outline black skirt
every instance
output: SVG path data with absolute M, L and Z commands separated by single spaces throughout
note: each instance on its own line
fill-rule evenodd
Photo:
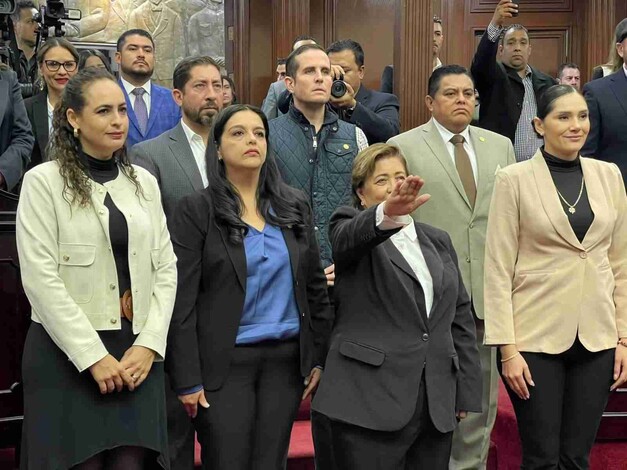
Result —
M 63 352 L 53 342 L 41 324 L 32 322 L 25 343 L 22 366 L 24 391 L 24 421 L 22 437 L 21 470 L 66 470 L 105 450 L 123 446 L 140 446 L 154 451 L 154 460 L 163 468 L 169 469 L 163 362 L 155 362 L 146 380 L 133 393 L 125 388 L 120 392 L 102 395 L 97 384 L 87 369 L 80 374 Z M 115 331 L 102 331 L 98 332 L 109 353 L 119 360 L 136 339 L 129 321 L 122 319 L 122 329 Z M 147 468 L 154 468 L 157 464 L 152 462 Z

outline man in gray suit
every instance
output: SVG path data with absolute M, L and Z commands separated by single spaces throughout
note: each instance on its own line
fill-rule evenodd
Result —
M 130 151 L 130 161 L 145 168 L 157 178 L 161 192 L 163 206 L 168 222 L 172 217 L 178 200 L 188 194 L 206 187 L 207 183 L 205 154 L 213 117 L 222 109 L 222 83 L 219 65 L 208 56 L 186 58 L 175 67 L 173 78 L 173 97 L 182 110 L 182 119 L 176 127 L 153 139 L 136 144 Z M 168 430 L 171 470 L 187 470 L 194 467 L 194 428 L 182 405 L 177 399 L 180 390 L 172 391 L 169 382 L 169 375 L 166 375 L 166 397 L 168 416 Z M 168 361 L 166 356 L 166 372 L 168 368 Z
M 287 94 L 287 88 L 284 80 L 285 76 L 285 72 L 281 79 L 278 66 L 277 67 L 277 81 L 273 82 L 270 86 L 266 97 L 263 101 L 261 109 L 267 117 L 269 121 L 285 113 L 280 111 L 278 105 L 280 98 L 285 98 L 285 94 Z M 304 35 L 296 38 L 293 44 L 292 51 L 293 51 L 304 45 L 311 44 L 316 44 L 314 37 Z
M 462 66 L 450 65 L 435 69 L 429 81 L 429 93 L 425 101 L 433 117 L 428 123 L 392 138 L 387 142 L 399 146 L 407 160 L 410 173 L 421 176 L 425 181 L 423 192 L 431 195 L 430 201 L 412 214 L 415 220 L 432 225 L 449 233 L 458 257 L 459 266 L 466 289 L 470 295 L 475 319 L 483 382 L 482 413 L 470 413 L 459 425 L 454 434 L 450 466 L 451 470 L 480 470 L 486 468 L 491 430 L 495 421 L 498 390 L 498 377 L 495 348 L 483 347 L 483 267 L 488 213 L 496 173 L 499 169 L 515 162 L 514 150 L 510 140 L 498 134 L 470 125 L 475 103 L 474 83 L 467 70 Z

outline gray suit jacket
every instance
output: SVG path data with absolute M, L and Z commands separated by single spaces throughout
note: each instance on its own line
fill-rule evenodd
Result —
M 262 104 L 262 110 L 269 120 L 277 117 L 284 114 L 278 109 L 278 100 L 280 95 L 287 89 L 284 81 L 278 81 L 272 83 L 269 88 L 267 95 Z
M 203 189 L 203 182 L 196 162 L 181 123 L 177 126 L 155 138 L 137 144 L 132 147 L 129 155 L 131 162 L 145 168 L 156 177 L 160 188 L 163 206 L 166 218 L 170 220 L 179 199 L 195 191 Z
M 4 70 L 0 72 L 0 173 L 4 176 L 7 191 L 13 189 L 21 178 L 29 162 L 34 144 L 34 139 L 23 101 L 20 86 L 14 71 Z
M 438 130 L 432 120 L 428 123 L 392 138 L 387 142 L 399 146 L 407 160 L 410 173 L 424 178 L 426 184 L 421 192 L 432 195 L 430 201 L 412 214 L 415 220 L 445 230 L 450 236 L 459 259 L 459 266 L 466 289 L 471 296 L 475 312 L 479 318 L 483 318 L 483 286 L 485 241 L 489 208 L 497 170 L 515 162 L 514 149 L 509 139 L 493 132 L 472 126 L 469 130 L 473 148 L 477 158 L 478 178 L 476 199 L 474 209 L 470 205 L 454 163 Z

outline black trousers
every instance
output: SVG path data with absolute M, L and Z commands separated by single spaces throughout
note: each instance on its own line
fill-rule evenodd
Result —
M 515 411 L 522 447 L 523 459 L 521 470 L 587 470 L 589 466 L 589 456 L 609 394 L 609 389 L 613 381 L 613 365 L 615 348 L 593 353 L 587 350 L 577 339 L 570 349 L 560 354 L 552 354 L 521 352 L 529 367 L 535 387 L 530 387 L 530 400 L 521 400 L 506 386 Z M 499 372 L 503 372 L 499 354 Z
M 204 470 L 285 470 L 287 463 L 287 456 L 292 426 L 297 414 L 304 388 L 299 361 L 299 341 L 293 341 L 268 342 L 247 346 L 237 346 L 233 351 L 229 374 L 222 387 L 215 391 L 204 391 L 210 407 L 206 409 L 199 407 L 194 423 L 202 449 L 201 456 Z
M 172 389 L 168 373 L 165 374 L 166 404 L 167 414 L 168 442 L 170 461 L 170 470 L 192 470 L 194 467 L 195 430 L 191 419 L 187 414 L 182 404 L 178 399 L 177 393 Z
M 429 415 L 424 376 L 420 386 L 416 409 L 408 424 L 400 430 L 391 432 L 373 430 L 334 420 L 320 413 L 312 412 L 312 427 L 316 456 L 316 470 L 414 470 L 418 469 L 439 470 L 447 470 L 451 451 L 453 432 L 442 433 L 435 428 Z

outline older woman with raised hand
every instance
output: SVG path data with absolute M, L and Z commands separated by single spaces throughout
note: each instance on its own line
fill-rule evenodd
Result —
M 451 241 L 446 232 L 421 223 L 414 223 L 410 214 L 427 201 L 429 196 L 419 194 L 424 182 L 420 177 L 408 175 L 406 161 L 396 146 L 376 144 L 359 153 L 354 162 L 352 177 L 355 207 L 341 207 L 331 217 L 330 234 L 336 268 L 335 294 L 336 318 L 323 378 L 312 404 L 317 467 L 326 470 L 400 470 L 422 468 L 432 470 L 448 470 L 453 431 L 459 419 L 465 418 L 468 412 L 480 412 L 482 384 L 474 321 Z
M 125 96 L 113 76 L 101 69 L 87 69 L 70 80 L 54 113 L 51 161 L 40 165 L 25 174 L 18 208 L 16 236 L 23 286 L 32 307 L 32 321 L 23 351 L 24 417 L 21 470 L 140 470 L 158 460 L 167 462 L 167 438 L 163 362 L 176 288 L 176 260 L 168 233 L 157 182 L 146 170 L 129 164 L 124 147 L 128 126 Z
M 54 109 L 61 100 L 62 93 L 70 78 L 77 74 L 78 68 L 79 54 L 73 45 L 65 39 L 53 37 L 48 39 L 39 49 L 37 53 L 37 60 L 42 87 L 40 93 L 28 98 L 24 102 L 31 125 L 35 143 L 32 154 L 29 169 L 47 160 L 46 150 L 53 127 L 52 123 Z
M 202 448 L 203 468 L 238 470 L 280 470 L 285 468 L 291 430 L 301 399 L 307 397 L 317 386 L 326 354 L 326 346 L 332 320 L 311 211 L 304 194 L 291 188 L 282 181 L 276 164 L 268 150 L 268 121 L 258 108 L 245 105 L 231 105 L 214 118 L 207 158 L 208 187 L 182 199 L 171 222 L 173 241 L 179 261 L 179 286 L 169 339 L 168 370 L 173 387 L 179 391 L 179 399 L 194 422 Z
M 586 102 L 577 90 L 567 85 L 556 85 L 547 90 L 539 100 L 535 128 L 544 139 L 544 145 L 531 160 L 508 167 L 497 173 L 487 232 L 485 272 L 485 343 L 499 347 L 501 373 L 516 412 L 523 453 L 522 468 L 530 470 L 552 468 L 587 469 L 589 456 L 609 393 L 627 380 L 627 199 L 621 174 L 616 165 L 579 156 L 590 127 Z

